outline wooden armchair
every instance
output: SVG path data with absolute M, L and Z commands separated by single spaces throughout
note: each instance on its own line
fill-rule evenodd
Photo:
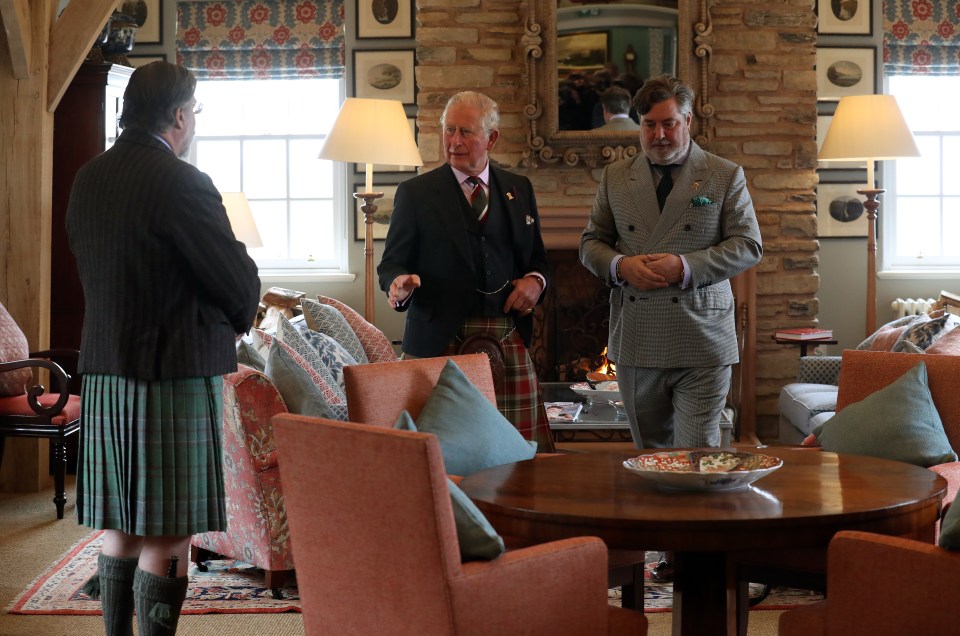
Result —
M 438 439 L 430 434 L 292 415 L 280 415 L 273 419 L 292 539 L 296 550 L 305 634 L 418 634 L 470 636 L 484 634 L 645 634 L 648 626 L 642 614 L 608 605 L 605 582 L 606 548 L 598 538 L 578 537 L 510 551 L 491 561 L 461 561 L 452 505 Z
M 949 551 L 924 542 L 863 532 L 844 531 L 837 534 L 830 543 L 828 554 L 827 581 L 829 599 L 786 612 L 780 616 L 778 633 L 782 636 L 852 635 L 889 636 L 908 634 L 943 634 L 956 633 L 957 616 L 949 599 L 954 590 L 960 589 L 960 553 Z
M 54 499 L 58 520 L 64 517 L 68 438 L 80 431 L 80 377 L 71 377 L 64 369 L 76 370 L 78 351 L 60 349 L 28 353 L 26 337 L 6 309 L 0 306 L 0 349 L 6 362 L 0 362 L 0 461 L 2 458 L 6 436 L 50 439 L 53 451 Z M 34 384 L 34 369 L 49 372 L 51 392 L 39 384 Z

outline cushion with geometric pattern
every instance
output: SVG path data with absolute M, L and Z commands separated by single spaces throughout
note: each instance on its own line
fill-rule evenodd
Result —
M 333 306 L 324 304 L 307 298 L 302 298 L 301 304 L 308 328 L 314 331 L 327 334 L 343 346 L 358 364 L 365 364 L 369 361 L 357 336 L 341 312 Z
M 318 300 L 322 303 L 336 308 L 343 316 L 356 335 L 370 363 L 398 361 L 398 357 L 390 341 L 381 330 L 367 320 L 351 307 L 333 298 L 317 295 Z

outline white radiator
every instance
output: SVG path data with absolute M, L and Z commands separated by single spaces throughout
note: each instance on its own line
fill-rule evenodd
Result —
M 899 318 L 908 315 L 917 315 L 929 312 L 936 300 L 932 298 L 920 299 L 909 298 L 905 299 L 901 298 L 897 298 L 891 303 L 891 307 L 894 313 L 895 317 Z

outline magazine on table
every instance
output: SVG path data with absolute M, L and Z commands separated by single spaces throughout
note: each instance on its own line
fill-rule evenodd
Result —
M 583 407 L 583 402 L 546 402 L 545 404 L 548 420 L 557 421 L 566 421 L 570 422 L 575 421 L 581 412 Z

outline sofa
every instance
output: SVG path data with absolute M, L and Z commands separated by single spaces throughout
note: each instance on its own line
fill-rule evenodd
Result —
M 836 410 L 836 403 L 841 366 L 841 356 L 807 356 L 801 358 L 796 381 L 783 387 L 779 396 L 779 443 L 786 445 L 799 444 L 818 426 L 830 418 Z M 960 355 L 960 319 L 954 307 L 935 309 L 925 314 L 906 316 L 887 323 L 859 344 L 855 349 L 863 351 L 881 351 L 903 353 L 924 353 L 942 355 Z

